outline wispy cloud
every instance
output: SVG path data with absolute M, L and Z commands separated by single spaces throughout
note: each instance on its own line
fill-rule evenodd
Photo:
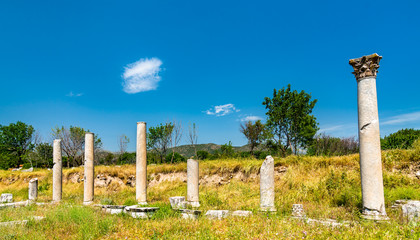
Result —
M 220 105 L 216 106 L 205 111 L 206 114 L 210 115 L 223 116 L 234 112 L 238 112 L 241 110 L 237 109 L 236 109 L 234 105 L 229 103 L 230 104 Z
M 333 126 L 323 127 L 318 130 L 318 132 L 332 132 L 336 130 L 340 130 L 341 129 L 349 127 L 345 125 L 337 125 Z
M 147 91 L 154 90 L 158 87 L 158 83 L 160 82 L 161 78 L 159 74 L 161 70 L 162 61 L 157 58 L 143 58 L 138 61 L 127 65 L 124 69 L 123 78 L 123 91 L 130 94 Z
M 416 112 L 405 114 L 398 115 L 396 116 L 390 117 L 381 124 L 382 125 L 395 125 L 410 122 L 420 121 L 420 111 L 417 112 Z
M 65 96 L 70 97 L 79 97 L 83 95 L 83 93 L 76 93 L 76 94 L 71 91 Z
M 263 120 L 262 118 L 258 116 L 254 116 L 250 115 L 251 116 L 246 116 L 240 119 L 240 121 L 245 122 L 252 121 L 252 122 L 254 121 Z

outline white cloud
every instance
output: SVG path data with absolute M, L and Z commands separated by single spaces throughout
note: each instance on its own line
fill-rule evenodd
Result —
M 214 107 L 215 108 L 211 108 L 208 110 L 204 112 L 209 115 L 223 116 L 234 112 L 238 112 L 241 110 L 234 108 L 236 107 L 232 104 L 227 104 L 223 105 L 219 105 Z
M 382 125 L 393 125 L 410 122 L 420 121 L 420 110 L 419 112 L 415 112 L 406 114 L 403 114 L 391 117 L 380 124 Z
M 70 97 L 79 97 L 83 95 L 83 93 L 80 93 L 74 94 L 72 91 L 70 92 L 65 96 Z
M 263 120 L 261 117 L 257 116 L 247 116 L 241 119 L 242 122 L 254 121 Z
M 162 61 L 157 58 L 143 58 L 138 61 L 127 65 L 124 69 L 123 78 L 123 91 L 130 94 L 147 91 L 154 90 L 158 87 L 158 83 L 160 82 L 161 78 L 159 74 L 161 70 Z

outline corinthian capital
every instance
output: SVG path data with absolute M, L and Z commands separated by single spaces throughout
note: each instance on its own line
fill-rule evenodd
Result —
M 375 53 L 373 54 L 354 59 L 349 60 L 349 63 L 354 69 L 353 75 L 354 74 L 356 78 L 356 80 L 371 76 L 376 77 L 376 75 L 378 71 L 377 69 L 379 68 L 379 63 L 382 57 Z

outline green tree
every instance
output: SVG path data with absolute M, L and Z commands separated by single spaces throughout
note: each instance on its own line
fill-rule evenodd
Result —
M 17 167 L 23 163 L 25 154 L 34 149 L 33 138 L 34 130 L 33 126 L 24 123 L 19 121 L 18 122 L 9 124 L 8 126 L 4 126 L 0 125 L 0 152 L 2 156 L 5 160 L 7 159 L 8 164 L 4 163 L 2 165 L 11 167 L 13 166 Z
M 230 141 L 226 144 L 221 145 L 221 149 L 220 149 L 222 157 L 233 157 L 235 153 L 233 149 L 233 147 L 231 141 Z
M 74 166 L 79 166 L 83 164 L 85 138 L 85 134 L 90 131 L 83 128 L 75 126 L 71 126 L 67 128 L 63 126 L 61 127 L 56 127 L 52 130 L 52 134 L 53 138 L 57 139 L 61 139 L 62 149 L 65 154 L 68 158 L 67 165 L 69 168 L 71 163 L 73 167 Z M 94 138 L 94 146 L 96 153 L 102 146 L 102 141 L 95 133 Z
M 160 159 L 161 163 L 165 160 L 166 153 L 170 145 L 173 130 L 175 125 L 170 122 L 169 122 L 164 124 L 161 124 L 155 127 L 151 127 L 148 129 L 147 140 L 147 145 L 149 149 L 151 149 L 158 154 Z
M 403 129 L 384 137 L 381 141 L 381 147 L 383 150 L 390 149 L 407 149 L 411 147 L 414 141 L 420 137 L 420 130 L 410 129 Z
M 311 101 L 311 95 L 302 90 L 299 94 L 296 90 L 292 91 L 290 84 L 286 87 L 278 91 L 274 88 L 273 98 L 266 97 L 263 103 L 268 111 L 267 112 L 267 122 L 266 124 L 269 130 L 269 138 L 276 142 L 283 156 L 286 155 L 288 149 L 291 149 L 294 154 L 296 154 L 299 148 L 307 146 L 312 140 L 318 129 L 316 119 L 311 113 L 317 101 L 316 99 Z
M 47 143 L 39 143 L 35 148 L 36 158 L 35 167 L 38 167 L 38 163 L 41 166 L 51 168 L 53 167 L 53 148 L 51 144 Z
M 256 123 L 252 123 L 252 121 L 249 121 L 244 124 L 240 124 L 240 132 L 244 134 L 248 141 L 248 144 L 250 148 L 250 152 L 252 156 L 255 148 L 256 147 L 261 143 L 263 139 L 264 125 L 265 124 L 262 124 L 260 120 L 258 120 L 254 122 Z

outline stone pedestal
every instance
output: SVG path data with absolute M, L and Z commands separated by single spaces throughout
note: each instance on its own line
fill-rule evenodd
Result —
M 126 206 L 124 205 L 102 205 L 101 208 L 102 206 L 102 211 L 106 213 L 115 214 L 119 214 L 123 212 Z
M 187 162 L 187 202 L 193 207 L 198 207 L 200 206 L 199 199 L 199 164 L 198 160 L 190 159 L 188 159 Z
M 261 167 L 260 172 L 260 210 L 263 211 L 276 211 L 275 204 L 274 205 L 275 197 L 274 174 L 274 160 L 271 156 L 267 156 Z
M 146 132 L 147 134 L 146 122 L 137 122 L 137 132 L 136 155 L 136 199 L 140 205 L 147 205 L 147 159 Z
M 61 201 L 62 197 L 62 156 L 61 143 L 61 139 L 55 139 L 53 145 L 53 201 L 56 202 Z
M 13 201 L 13 194 L 9 193 L 3 193 L 2 195 L 1 193 L 0 199 L 0 203 L 12 203 Z
M 302 204 L 293 204 L 292 209 L 292 216 L 296 218 L 305 218 L 306 216 L 304 209 Z
M 133 206 L 130 206 L 126 207 L 124 211 L 126 212 L 134 218 L 139 218 L 146 219 L 151 218 L 156 211 L 160 209 L 157 207 L 139 207 L 136 205 Z
M 185 197 L 181 196 L 177 196 L 175 197 L 170 197 L 169 199 L 172 209 L 176 210 L 178 209 L 182 209 L 186 207 L 186 204 Z
M 30 201 L 36 201 L 38 194 L 38 179 L 36 178 L 29 180 L 29 188 L 28 197 Z
M 86 133 L 85 136 L 85 150 L 84 171 L 84 200 L 83 204 L 87 205 L 92 203 L 94 198 L 94 134 L 92 133 Z
M 208 219 L 220 219 L 228 217 L 230 214 L 229 215 L 229 210 L 208 210 L 205 215 Z
M 194 220 L 199 219 L 197 218 L 201 215 L 202 211 L 198 210 L 186 209 L 180 209 L 179 212 L 180 212 L 183 219 L 190 219 Z
M 363 216 L 368 219 L 381 220 L 387 219 L 385 208 L 383 181 L 382 173 L 381 152 L 378 113 L 376 83 L 376 77 L 379 66 L 379 62 L 382 57 L 376 54 L 365 56 L 350 60 L 349 64 L 353 66 L 354 70 L 353 74 L 355 75 L 357 81 L 358 97 L 358 127 L 359 137 L 360 159 L 361 182 L 362 188 L 363 210 Z

